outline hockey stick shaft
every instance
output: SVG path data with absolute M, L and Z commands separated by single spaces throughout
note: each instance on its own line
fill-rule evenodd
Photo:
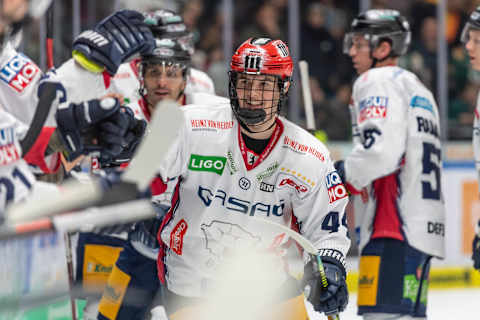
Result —
M 0 240 L 23 236 L 28 236 L 36 233 L 48 231 L 66 232 L 85 231 L 91 230 L 95 227 L 102 227 L 114 224 L 122 224 L 146 219 L 154 217 L 156 213 L 149 200 L 142 199 L 128 202 L 99 208 L 95 207 L 78 212 L 59 215 L 52 218 L 44 218 L 29 222 L 13 224 L 5 224 L 0 227 Z
M 303 97 L 305 112 L 307 129 L 311 131 L 316 131 L 315 119 L 313 109 L 313 105 L 311 92 L 309 78 L 308 64 L 305 60 L 299 61 L 299 67 L 301 80 Z
M 269 220 L 254 217 L 254 219 L 270 226 L 284 233 L 291 238 L 297 242 L 306 252 L 310 254 L 312 259 L 316 259 L 317 264 L 321 279 L 322 286 L 325 288 L 328 286 L 328 282 L 326 276 L 325 270 L 322 262 L 320 256 L 318 256 L 318 249 L 307 239 L 297 232 L 285 226 Z M 327 315 L 327 320 L 339 320 L 340 318 L 338 314 L 331 315 Z
M 53 50 L 53 38 L 54 8 L 53 1 L 52 3 L 47 11 L 46 17 L 47 21 L 46 26 L 46 48 L 47 64 L 47 68 L 50 69 L 54 67 Z
M 72 293 L 72 291 L 74 287 L 74 274 L 73 270 L 72 251 L 71 240 L 69 231 L 64 234 L 65 243 L 65 247 L 66 259 L 68 277 L 69 283 L 70 301 L 72 316 L 72 320 L 77 320 L 77 310 L 75 297 Z

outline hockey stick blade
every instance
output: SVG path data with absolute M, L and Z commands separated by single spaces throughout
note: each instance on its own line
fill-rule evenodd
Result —
M 326 288 L 328 285 L 327 281 L 324 267 L 322 262 L 320 256 L 317 255 L 318 251 L 315 247 L 312 242 L 307 239 L 297 232 L 285 226 L 275 222 L 260 218 L 254 216 L 253 219 L 257 221 L 265 224 L 280 232 L 285 233 L 289 237 L 295 240 L 305 251 L 311 255 L 313 259 L 316 259 L 318 266 L 318 270 L 320 274 L 323 287 Z M 338 320 L 340 319 L 338 314 L 334 314 L 330 315 L 326 315 L 328 320 Z
M 307 129 L 311 131 L 316 131 L 315 119 L 313 109 L 313 105 L 309 79 L 308 63 L 304 60 L 299 61 L 299 67 L 301 80 L 303 97 L 305 112 Z
M 107 197 L 116 201 L 128 201 L 131 195 L 125 196 L 125 192 L 132 193 L 132 188 L 125 185 L 128 184 L 137 186 L 133 191 L 145 189 L 155 174 L 159 165 L 170 147 L 184 120 L 183 114 L 177 103 L 170 100 L 160 102 L 157 106 L 154 115 L 147 128 L 147 132 L 139 146 L 132 161 L 122 176 L 122 181 L 127 183 L 109 191 Z M 6 223 L 17 223 L 23 221 L 30 221 L 42 217 L 54 215 L 63 212 L 85 208 L 99 202 L 102 198 L 103 190 L 97 181 L 87 185 L 77 182 L 63 185 L 59 194 L 46 194 L 41 201 L 28 201 L 12 205 L 6 212 Z M 112 204 L 111 200 L 106 204 Z
M 164 158 L 178 132 L 180 127 L 184 120 L 183 114 L 179 107 L 179 104 L 171 100 L 165 100 L 157 104 L 153 118 L 148 127 L 147 133 L 139 147 L 131 163 L 122 178 L 123 181 L 135 183 L 140 191 L 145 189 L 158 169 L 159 165 Z

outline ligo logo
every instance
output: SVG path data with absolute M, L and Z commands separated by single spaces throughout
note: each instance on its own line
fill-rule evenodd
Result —
M 328 190 L 329 202 L 332 203 L 340 199 L 347 197 L 348 194 L 346 189 L 339 175 L 336 171 L 333 171 L 326 176 L 326 185 Z
M 217 174 L 222 175 L 227 160 L 225 157 L 211 156 L 206 156 L 191 154 L 189 163 L 188 168 L 193 171 L 203 171 L 212 172 Z
M 0 78 L 12 88 L 18 92 L 22 92 L 30 83 L 35 76 L 39 72 L 39 68 L 27 57 L 22 54 L 18 54 L 12 58 L 1 68 L 0 73 Z

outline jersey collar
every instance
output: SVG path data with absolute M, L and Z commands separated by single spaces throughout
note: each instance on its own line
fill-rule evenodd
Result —
M 283 124 L 278 117 L 276 121 L 276 125 L 277 124 L 271 137 L 270 138 L 269 142 L 265 148 L 260 155 L 258 155 L 253 163 L 248 160 L 248 154 L 252 154 L 256 155 L 256 153 L 248 149 L 245 143 L 241 133 L 241 127 L 242 126 L 238 125 L 238 135 L 239 147 L 246 167 L 248 171 L 253 169 L 256 167 L 266 159 L 276 145 L 282 134 L 284 130 Z

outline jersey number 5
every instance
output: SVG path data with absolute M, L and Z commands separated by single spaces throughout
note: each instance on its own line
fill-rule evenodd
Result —
M 422 197 L 425 199 L 440 200 L 441 188 L 440 169 L 439 165 L 441 162 L 441 150 L 435 147 L 433 144 L 423 142 L 423 157 L 422 162 L 423 168 L 422 173 L 425 174 L 430 175 L 433 170 L 435 183 L 435 188 L 433 188 L 431 181 L 421 181 L 422 185 Z M 438 159 L 438 163 L 432 160 L 432 156 L 434 156 Z

